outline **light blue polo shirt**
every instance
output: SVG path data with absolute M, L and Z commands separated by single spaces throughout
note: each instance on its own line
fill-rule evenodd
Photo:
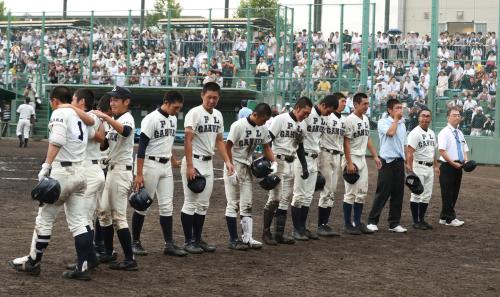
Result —
M 394 121 L 393 117 L 388 117 L 378 120 L 378 130 L 380 145 L 379 157 L 383 159 L 388 163 L 392 162 L 395 158 L 401 158 L 405 159 L 405 146 L 407 143 L 407 134 L 406 129 L 403 118 L 398 123 L 397 130 L 395 135 L 391 137 L 386 134 L 388 130 Z

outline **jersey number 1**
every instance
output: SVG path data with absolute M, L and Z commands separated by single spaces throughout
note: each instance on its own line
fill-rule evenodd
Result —
M 82 127 L 82 122 L 80 121 L 76 122 L 78 123 L 79 131 L 80 131 L 80 135 L 78 137 L 79 140 L 83 141 L 84 133 Z

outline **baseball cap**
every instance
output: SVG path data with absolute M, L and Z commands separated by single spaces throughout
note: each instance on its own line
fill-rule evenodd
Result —
M 115 86 L 111 91 L 106 93 L 108 95 L 112 97 L 123 99 L 132 98 L 132 94 L 129 89 L 125 88 L 126 87 Z

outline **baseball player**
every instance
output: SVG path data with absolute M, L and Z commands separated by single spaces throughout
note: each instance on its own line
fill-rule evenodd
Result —
M 227 169 L 224 173 L 224 181 L 227 203 L 225 216 L 230 237 L 229 248 L 239 250 L 246 250 L 247 248 L 258 249 L 262 248 L 262 243 L 253 239 L 252 234 L 253 219 L 252 218 L 252 174 L 251 170 L 252 154 L 258 145 L 262 145 L 265 158 L 272 162 L 271 168 L 276 172 L 277 166 L 270 145 L 271 139 L 265 124 L 271 116 L 271 108 L 265 103 L 259 103 L 248 117 L 240 119 L 232 124 L 229 133 L 226 143 L 227 153 L 234 166 L 235 173 L 230 176 L 227 173 Z M 237 229 L 237 220 L 238 210 L 239 210 L 243 232 L 242 241 L 239 240 Z
M 107 133 L 105 141 L 105 148 L 109 146 L 108 166 L 108 170 L 105 184 L 102 196 L 98 202 L 97 211 L 99 219 L 105 247 L 105 254 L 101 256 L 100 260 L 104 263 L 111 262 L 110 268 L 116 270 L 137 270 L 138 268 L 132 249 L 132 244 L 131 235 L 128 226 L 126 215 L 129 194 L 131 190 L 133 179 L 132 173 L 134 137 L 134 120 L 129 110 L 132 93 L 126 88 L 116 86 L 107 94 L 111 96 L 110 102 L 113 118 L 100 111 L 93 111 L 96 115 L 111 126 L 111 130 Z M 114 230 L 113 225 L 115 226 L 117 235 L 123 250 L 125 259 L 121 262 L 115 262 L 116 257 L 113 253 L 113 236 Z
M 273 141 L 272 150 L 277 162 L 277 171 L 276 175 L 281 179 L 280 185 L 270 191 L 268 200 L 264 208 L 263 241 L 269 245 L 275 245 L 278 243 L 293 244 L 295 241 L 284 234 L 288 205 L 292 195 L 294 175 L 294 161 L 297 156 L 302 166 L 303 164 L 301 177 L 305 179 L 309 176 L 304 149 L 303 139 L 306 127 L 303 121 L 310 115 L 313 104 L 307 97 L 301 97 L 297 101 L 292 111 L 278 115 L 274 118 L 269 130 L 270 135 Z M 270 229 L 274 215 L 276 215 L 276 231 L 273 239 Z
M 30 104 L 30 97 L 25 97 L 25 103 L 21 104 L 17 109 L 17 113 L 19 114 L 19 118 L 16 130 L 16 134 L 19 139 L 19 147 L 27 147 L 29 137 L 30 133 L 31 122 L 35 115 L 35 112 L 33 108 Z
M 421 195 L 411 194 L 410 205 L 413 221 L 413 227 L 416 229 L 425 230 L 432 229 L 432 225 L 425 221 L 425 215 L 432 193 L 434 177 L 434 173 L 439 176 L 439 169 L 436 151 L 438 146 L 435 134 L 429 127 L 432 117 L 431 112 L 427 109 L 421 109 L 418 115 L 419 126 L 415 127 L 408 135 L 407 154 L 407 167 L 410 172 L 414 172 L 418 176 L 424 187 L 424 191 Z
M 341 169 L 341 156 L 343 153 L 343 145 L 345 130 L 345 118 L 341 116 L 341 112 L 345 109 L 346 103 L 346 97 L 341 93 L 334 93 L 333 95 L 338 103 L 337 108 L 331 115 L 326 118 L 327 124 L 325 131 L 321 136 L 320 145 L 321 150 L 319 156 L 319 169 L 325 178 L 326 183 L 324 189 L 320 192 L 320 196 L 318 206 L 318 230 L 317 232 L 319 236 L 338 236 L 339 234 L 328 225 L 331 212 L 334 202 L 335 194 Z
M 212 82 L 204 84 L 201 95 L 202 104 L 193 108 L 186 114 L 184 123 L 185 133 L 185 144 L 184 142 L 185 155 L 181 164 L 181 174 L 183 183 L 184 201 L 181 214 L 181 218 L 185 239 L 185 243 L 184 248 L 187 252 L 196 254 L 206 252 L 214 252 L 216 248 L 202 240 L 203 225 L 209 204 L 209 200 L 212 193 L 214 175 L 213 170 L 212 157 L 214 153 L 214 148 L 216 147 L 224 161 L 228 175 L 232 175 L 234 171 L 233 165 L 227 154 L 225 147 L 223 136 L 224 127 L 222 113 L 215 108 L 219 100 L 221 91 L 219 84 Z M 206 178 L 206 185 L 204 189 L 201 193 L 194 193 L 188 187 L 188 180 L 193 180 L 196 175 L 196 169 Z
M 354 110 L 345 120 L 344 151 L 344 157 L 342 160 L 342 168 L 346 168 L 347 173 L 353 173 L 357 171 L 360 176 L 356 183 L 352 184 L 345 182 L 345 190 L 343 206 L 345 229 L 345 233 L 353 235 L 366 234 L 371 234 L 374 232 L 368 229 L 365 224 L 361 222 L 361 217 L 364 204 L 368 189 L 368 169 L 365 158 L 366 149 L 369 149 L 376 163 L 377 169 L 381 168 L 381 162 L 369 136 L 370 134 L 370 127 L 368 117 L 365 115 L 369 106 L 369 100 L 367 95 L 363 93 L 358 93 L 353 96 Z M 353 222 L 351 220 L 351 215 L 354 208 Z
M 294 178 L 293 195 L 291 208 L 292 220 L 294 227 L 293 236 L 295 240 L 301 240 L 318 239 L 318 235 L 307 228 L 307 217 L 314 193 L 318 171 L 317 159 L 320 152 L 320 139 L 327 126 L 326 118 L 338 107 L 338 101 L 336 97 L 332 95 L 328 95 L 312 108 L 310 115 L 303 121 L 306 129 L 304 135 L 303 143 L 305 154 L 305 162 L 303 165 L 298 158 L 294 162 Z M 306 167 L 309 174 L 306 178 L 301 177 L 303 167 Z
M 156 110 L 148 114 L 141 122 L 141 132 L 137 157 L 136 176 L 134 182 L 134 190 L 137 191 L 143 186 L 150 197 L 154 197 L 156 192 L 159 207 L 160 219 L 159 219 L 165 242 L 164 254 L 176 256 L 184 256 L 188 253 L 177 247 L 174 243 L 172 233 L 173 192 L 174 188 L 174 183 L 172 171 L 172 166 L 179 168 L 180 166 L 179 162 L 174 159 L 172 155 L 172 149 L 175 137 L 177 126 L 177 120 L 176 115 L 183 106 L 183 97 L 178 91 L 169 91 L 164 96 L 162 105 Z M 132 226 L 133 250 L 135 255 L 146 255 L 147 253 L 142 246 L 140 236 L 145 216 L 148 212 L 135 210 L 132 217 Z
M 42 257 L 50 241 L 53 225 L 57 215 L 64 206 L 68 226 L 74 238 L 78 261 L 74 270 L 64 271 L 63 277 L 72 279 L 89 280 L 88 263 L 92 245 L 92 237 L 86 211 L 85 196 L 86 182 L 83 165 L 88 135 L 87 127 L 74 109 L 68 108 L 59 108 L 60 104 L 71 103 L 72 97 L 70 90 L 62 86 L 57 86 L 50 93 L 50 104 L 53 111 L 49 123 L 49 143 L 46 158 L 38 175 L 40 182 L 46 176 L 50 176 L 58 181 L 61 187 L 61 193 L 59 199 L 53 204 L 45 204 L 39 207 L 29 255 L 9 261 L 9 263 L 15 270 L 34 275 L 39 275 Z

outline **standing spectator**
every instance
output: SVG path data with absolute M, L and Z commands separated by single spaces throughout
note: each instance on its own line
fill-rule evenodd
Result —
M 228 87 L 228 88 L 232 87 L 233 75 L 234 77 L 235 71 L 235 66 L 232 64 L 231 59 L 227 59 L 223 64 L 222 67 L 222 71 L 223 83 L 223 87 Z
M 1 137 L 5 137 L 11 117 L 10 103 L 6 103 L 3 107 L 2 111 L 1 112 L 1 124 L 0 135 Z
M 267 76 L 268 74 L 268 66 L 265 62 L 263 57 L 260 57 L 259 62 L 259 63 L 256 67 L 255 78 L 256 86 L 258 91 L 262 91 L 262 77 Z
M 239 40 L 239 46 L 237 50 L 238 51 L 239 61 L 241 68 L 242 69 L 246 69 L 246 60 L 247 42 L 244 35 L 243 34 Z
M 485 124 L 487 120 L 486 116 L 484 115 L 482 107 L 477 107 L 475 114 L 472 119 L 471 126 L 471 136 L 481 136 Z

